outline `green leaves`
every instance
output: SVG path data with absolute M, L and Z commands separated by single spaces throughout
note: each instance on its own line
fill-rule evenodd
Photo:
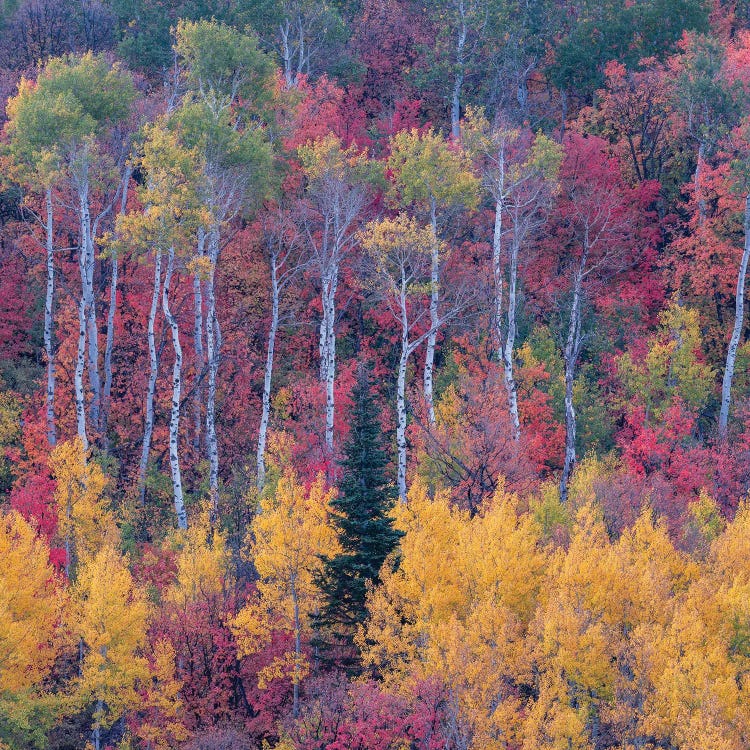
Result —
M 240 103 L 244 107 L 255 108 L 269 96 L 274 72 L 274 65 L 270 58 L 259 49 L 257 37 L 253 34 L 244 34 L 226 25 L 210 21 L 181 21 L 178 25 L 175 49 L 186 65 L 186 76 L 188 83 L 214 111 Z
M 5 129 L 9 139 L 9 155 L 21 178 L 46 185 L 55 180 L 66 158 L 74 159 L 80 147 L 87 147 L 111 125 L 126 118 L 135 97 L 135 90 L 132 78 L 117 65 L 111 66 L 104 57 L 88 53 L 80 58 L 55 58 L 48 61 L 35 83 L 22 78 L 18 94 L 9 100 L 7 106 L 8 122 Z
M 259 116 L 272 93 L 273 63 L 259 48 L 255 36 L 241 33 L 217 22 L 200 21 L 195 23 L 182 21 L 178 26 L 175 49 L 186 65 L 184 75 L 189 88 L 182 104 L 170 120 L 170 127 L 175 129 L 187 149 L 195 149 L 201 154 L 207 194 L 213 194 L 209 202 L 225 201 L 225 211 L 233 212 L 229 205 L 233 200 L 247 203 L 248 197 L 258 201 L 268 194 L 273 184 L 273 151 L 264 126 Z
M 440 207 L 445 208 L 461 205 L 469 209 L 475 208 L 478 202 L 479 181 L 471 171 L 469 161 L 462 152 L 452 147 L 439 135 L 431 129 L 422 135 L 415 129 L 408 132 L 404 130 L 393 137 L 392 152 L 387 165 L 394 174 L 397 190 L 403 203 L 428 203 L 434 200 Z

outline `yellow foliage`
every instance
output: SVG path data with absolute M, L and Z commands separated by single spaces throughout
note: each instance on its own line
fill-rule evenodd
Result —
M 58 587 L 58 582 L 49 560 L 49 549 L 33 528 L 16 512 L 0 516 L 0 635 L 0 693 L 19 693 L 35 687 L 49 672 L 58 650 L 56 634 L 64 598 Z
M 428 206 L 433 199 L 441 209 L 453 206 L 462 206 L 471 210 L 477 207 L 480 181 L 474 174 L 466 154 L 450 145 L 443 137 L 431 129 L 424 134 L 413 128 L 411 131 L 401 131 L 392 138 L 388 166 L 394 173 L 398 190 L 404 203 L 418 203 Z
M 175 582 L 165 591 L 165 600 L 173 603 L 182 609 L 186 608 L 189 604 L 222 596 L 225 590 L 228 572 L 229 558 L 225 535 L 210 525 L 208 513 L 204 512 L 199 520 L 186 530 L 175 531 L 172 538 L 172 543 L 177 550 L 176 557 L 177 572 Z
M 330 133 L 316 140 L 308 142 L 298 148 L 298 154 L 306 177 L 312 182 L 327 180 L 346 181 L 349 177 L 366 179 L 374 174 L 375 164 L 370 161 L 366 153 L 359 150 L 354 144 L 345 149 L 337 135 Z
M 145 594 L 135 584 L 122 556 L 112 545 L 107 544 L 82 566 L 73 592 L 76 605 L 76 621 L 73 627 L 84 645 L 84 655 L 79 682 L 79 696 L 85 703 L 96 702 L 95 723 L 101 726 L 116 718 L 129 708 L 139 705 L 140 698 L 135 687 L 148 678 L 148 665 L 141 652 L 146 640 L 148 609 Z
M 616 468 L 612 460 L 602 459 L 591 453 L 577 463 L 568 487 L 568 501 L 573 508 L 578 508 L 586 504 L 594 503 L 597 499 L 596 489 L 597 484 L 604 483 L 612 474 Z
M 387 562 L 381 574 L 382 585 L 370 595 L 370 620 L 359 636 L 366 664 L 378 667 L 393 684 L 407 688 L 413 679 L 438 678 L 448 686 L 455 700 L 456 720 L 478 748 L 501 748 L 520 736 L 522 702 L 513 686 L 531 678 L 531 653 L 525 636 L 545 573 L 547 558 L 541 543 L 541 530 L 531 514 L 519 515 L 515 498 L 505 492 L 501 482 L 492 502 L 474 517 L 451 506 L 445 494 L 429 498 L 425 484 L 416 481 L 410 490 L 408 502 L 395 508 L 396 527 L 404 532 L 396 570 Z
M 299 647 L 299 638 L 309 629 L 311 616 L 319 607 L 320 595 L 315 583 L 316 576 L 322 569 L 321 555 L 334 555 L 338 550 L 336 532 L 329 522 L 330 506 L 335 490 L 326 489 L 324 477 L 320 474 L 308 489 L 292 472 L 287 472 L 279 479 L 275 494 L 261 499 L 259 512 L 253 521 L 249 535 L 247 557 L 252 560 L 259 577 L 256 596 L 237 614 L 232 623 L 240 656 L 255 653 L 267 643 L 273 628 L 294 632 L 296 644 L 295 651 L 278 658 L 259 675 L 261 690 L 272 678 L 290 675 L 298 683 L 307 673 L 307 665 Z
M 108 481 L 101 467 L 85 452 L 80 437 L 73 440 L 59 443 L 50 455 L 49 463 L 52 474 L 57 483 L 55 497 L 58 513 L 58 532 L 69 551 L 71 556 L 81 558 L 93 556 L 115 531 L 114 519 L 108 509 L 105 494 Z
M 544 544 L 538 509 L 520 513 L 516 500 L 500 487 L 494 499 L 473 518 L 452 506 L 442 494 L 430 499 L 425 484 L 414 482 L 407 503 L 395 509 L 397 527 L 405 533 L 400 549 L 381 571 L 382 585 L 369 594 L 369 620 L 358 637 L 366 665 L 379 669 L 390 688 L 408 693 L 421 679 L 434 679 L 446 690 L 448 717 L 466 748 L 595 748 L 597 727 L 608 726 L 625 748 L 640 747 L 650 737 L 656 743 L 695 750 L 711 747 L 734 750 L 746 747 L 750 729 L 750 575 L 750 512 L 745 505 L 724 531 L 715 527 L 710 498 L 704 498 L 694 514 L 718 534 L 701 560 L 676 549 L 664 525 L 648 508 L 615 541 L 609 538 L 599 510 L 591 501 L 590 484 L 607 470 L 592 459 L 578 473 L 578 509 L 567 548 L 552 549 Z

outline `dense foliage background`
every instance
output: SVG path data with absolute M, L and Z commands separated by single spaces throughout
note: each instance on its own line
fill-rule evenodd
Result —
M 750 4 L 720 0 L 433 0 L 224 0 L 213 2 L 7 0 L 1 4 L 0 95 L 4 101 L 0 153 L 0 748 L 241 750 L 245 748 L 398 750 L 597 749 L 741 750 L 750 746 L 750 359 L 744 283 L 750 252 Z

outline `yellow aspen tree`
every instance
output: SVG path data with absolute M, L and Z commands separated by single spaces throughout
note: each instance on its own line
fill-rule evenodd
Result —
M 540 747 L 581 748 L 593 747 L 600 725 L 600 713 L 602 702 L 612 701 L 616 674 L 614 663 L 616 651 L 605 616 L 614 578 L 617 574 L 610 543 L 603 523 L 594 506 L 586 505 L 579 510 L 567 553 L 558 552 L 550 568 L 550 576 L 545 586 L 542 606 L 537 610 L 531 633 L 538 641 L 536 656 L 539 676 L 539 696 L 529 712 L 524 729 L 524 748 Z
M 335 531 L 329 522 L 330 506 L 335 490 L 327 488 L 322 474 L 307 488 L 293 472 L 287 472 L 280 478 L 275 494 L 264 498 L 250 530 L 247 558 L 253 562 L 258 574 L 257 597 L 238 613 L 232 624 L 241 656 L 258 652 L 268 640 L 273 628 L 293 632 L 294 650 L 274 660 L 260 675 L 261 685 L 272 678 L 288 675 L 292 679 L 294 694 L 293 714 L 297 715 L 299 707 L 299 683 L 307 675 L 308 665 L 302 650 L 303 635 L 310 632 L 310 617 L 320 606 L 320 594 L 315 581 L 323 566 L 321 556 L 334 554 L 338 551 Z
M 107 544 L 82 565 L 73 591 L 77 612 L 74 628 L 81 640 L 83 655 L 78 683 L 78 697 L 83 704 L 95 704 L 92 731 L 92 742 L 96 750 L 101 749 L 101 731 L 129 710 L 141 704 L 137 687 L 149 677 L 148 665 L 141 652 L 145 644 L 149 610 L 144 592 L 137 587 L 122 556 L 113 545 Z
M 66 599 L 49 558 L 49 548 L 33 528 L 18 513 L 0 514 L 0 623 L 0 746 L 17 747 L 22 743 L 32 743 L 44 734 L 47 719 L 52 719 L 55 700 L 42 689 L 42 683 L 49 675 L 62 642 L 59 626 Z
M 201 601 L 214 601 L 222 598 L 226 590 L 229 567 L 229 552 L 227 548 L 225 534 L 211 526 L 208 512 L 204 512 L 189 529 L 175 531 L 171 542 L 176 551 L 176 561 L 177 569 L 175 581 L 165 592 L 165 600 L 174 604 L 181 610 L 185 610 L 189 605 Z
M 673 744 L 687 750 L 698 750 L 708 747 L 724 750 L 740 750 L 750 743 L 750 709 L 747 699 L 750 677 L 750 511 L 746 503 L 740 507 L 734 520 L 712 544 L 708 557 L 701 567 L 701 575 L 694 580 L 686 594 L 679 600 L 673 619 L 656 644 L 657 659 L 653 662 L 651 675 L 655 688 L 648 706 L 650 725 L 656 735 L 668 738 Z
M 532 657 L 527 647 L 526 630 L 536 607 L 548 560 L 541 544 L 541 530 L 530 513 L 519 514 L 516 498 L 506 493 L 501 483 L 493 499 L 474 517 L 453 507 L 443 493 L 431 499 L 423 482 L 413 483 L 407 504 L 396 507 L 397 527 L 404 532 L 396 570 L 387 563 L 381 575 L 383 585 L 370 594 L 370 620 L 360 636 L 365 663 L 382 671 L 387 683 L 408 691 L 416 680 L 437 679 L 447 692 L 451 724 L 465 746 L 490 749 L 511 747 L 520 740 L 524 705 L 517 687 L 532 684 Z
M 613 545 L 614 575 L 609 582 L 610 591 L 603 619 L 608 624 L 617 666 L 614 688 L 614 702 L 601 704 L 601 720 L 624 741 L 636 747 L 655 735 L 650 720 L 649 702 L 654 693 L 653 678 L 655 665 L 662 663 L 661 657 L 655 650 L 673 619 L 676 606 L 698 573 L 698 567 L 674 547 L 663 521 L 655 521 L 651 510 L 646 508 L 632 527 L 625 530 Z
M 48 673 L 57 652 L 56 633 L 64 600 L 53 568 L 49 560 L 49 549 L 30 524 L 16 512 L 0 516 L 0 642 L 0 692 L 20 692 L 37 684 Z
M 57 484 L 55 494 L 58 516 L 58 533 L 64 544 L 66 554 L 65 573 L 69 578 L 74 564 L 85 557 L 90 557 L 101 547 L 113 527 L 112 515 L 107 508 L 105 493 L 108 481 L 100 466 L 92 460 L 79 437 L 59 443 L 50 455 L 49 463 L 52 474 Z

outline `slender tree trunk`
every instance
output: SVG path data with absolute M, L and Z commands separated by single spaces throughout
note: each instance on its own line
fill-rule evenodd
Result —
M 219 252 L 219 227 L 213 227 L 208 235 L 209 257 L 211 264 L 207 286 L 207 309 L 206 332 L 208 371 L 208 388 L 206 410 L 206 422 L 209 465 L 209 492 L 212 520 L 213 524 L 218 520 L 219 494 L 219 454 L 216 430 L 216 418 L 215 409 L 217 377 L 221 344 L 221 334 L 216 311 L 215 288 L 215 275 Z
M 573 402 L 573 392 L 577 360 L 580 347 L 581 307 L 581 300 L 583 272 L 580 268 L 576 273 L 571 303 L 570 318 L 566 343 L 564 349 L 565 391 L 565 426 L 566 430 L 564 463 L 560 486 L 560 497 L 562 502 L 567 502 L 568 485 L 574 464 L 576 460 L 576 431 L 577 427 L 576 414 Z
M 719 420 L 719 436 L 722 441 L 726 440 L 729 414 L 731 403 L 731 391 L 736 361 L 736 355 L 744 325 L 744 298 L 747 268 L 750 257 L 750 194 L 747 194 L 745 204 L 744 227 L 745 238 L 744 247 L 739 270 L 736 290 L 735 313 L 735 318 L 733 330 L 729 345 L 723 378 L 721 404 Z
M 279 315 L 278 255 L 274 253 L 271 257 L 271 264 L 272 314 L 268 337 L 267 354 L 264 375 L 264 383 L 262 401 L 262 411 L 260 423 L 256 457 L 257 469 L 257 480 L 256 485 L 259 492 L 263 489 L 265 482 L 265 453 L 268 427 L 270 415 L 270 401 L 274 358 L 275 340 L 278 327 Z
M 403 319 L 404 315 L 402 310 L 402 334 L 401 351 L 399 362 L 397 384 L 397 430 L 396 434 L 398 461 L 398 489 L 400 501 L 405 503 L 407 499 L 407 486 L 406 482 L 407 464 L 407 447 L 406 436 L 407 418 L 405 393 L 408 358 L 410 352 L 408 339 L 406 333 L 406 324 Z
M 94 285 L 95 251 L 94 252 L 90 213 L 88 176 L 84 175 L 79 185 L 79 205 L 81 229 L 81 253 L 83 257 L 83 263 L 81 267 L 82 293 L 84 304 L 87 330 L 86 334 L 88 349 L 88 371 L 91 400 L 89 407 L 91 424 L 95 430 L 99 430 L 100 422 L 101 396 L 101 382 L 99 372 L 98 326 L 97 324 Z
M 325 448 L 329 457 L 333 455 L 334 439 L 335 399 L 335 371 L 336 367 L 335 354 L 335 297 L 337 289 L 338 275 L 338 267 L 333 265 L 323 277 L 321 298 L 322 310 L 319 349 L 321 359 L 320 370 L 320 378 L 324 386 L 326 399 L 325 416 Z
M 285 18 L 283 22 L 279 25 L 279 29 L 281 40 L 281 55 L 283 63 L 284 78 L 287 90 L 294 86 L 293 59 L 293 54 L 290 41 L 291 24 L 289 19 Z
M 154 422 L 154 401 L 156 384 L 158 373 L 158 364 L 155 340 L 155 320 L 158 308 L 161 286 L 161 249 L 157 248 L 155 253 L 154 270 L 154 283 L 147 327 L 147 335 L 150 367 L 146 398 L 144 433 L 138 475 L 138 487 L 139 499 L 141 506 L 145 506 L 145 495 L 146 479 Z
M 113 373 L 112 372 L 112 356 L 114 340 L 114 328 L 117 298 L 117 290 L 119 267 L 119 261 L 116 251 L 113 251 L 111 259 L 110 295 L 107 319 L 107 331 L 104 356 L 104 382 L 101 415 L 101 431 L 105 444 L 108 423 Z
M 309 74 L 309 52 L 305 40 L 303 22 L 301 16 L 298 14 L 296 22 L 297 28 L 298 45 L 297 56 L 297 69 L 295 74 L 293 83 L 296 88 L 301 76 L 304 72 Z
M 104 358 L 104 372 L 105 378 L 104 382 L 101 421 L 101 431 L 106 443 L 107 440 L 107 431 L 110 408 L 113 373 L 112 368 L 112 356 L 114 341 L 114 327 L 116 311 L 118 278 L 119 270 L 119 260 L 116 251 L 113 251 L 111 261 L 110 295 L 107 319 L 107 331 Z M 130 167 L 126 167 L 123 177 L 120 205 L 120 215 L 124 215 L 126 211 L 129 184 L 131 173 Z
M 45 194 L 46 210 L 46 282 L 44 332 L 44 343 L 47 362 L 46 420 L 47 426 L 47 437 L 50 446 L 56 446 L 56 430 L 54 409 L 56 380 L 55 371 L 55 352 L 53 338 L 54 314 L 54 254 L 52 188 L 48 187 Z
M 95 724 L 93 732 L 93 740 L 94 750 L 101 750 L 101 713 L 103 710 L 103 703 L 101 699 L 97 699 Z
M 173 486 L 174 502 L 178 528 L 187 529 L 187 518 L 184 501 L 179 458 L 179 427 L 181 384 L 182 350 L 179 337 L 179 329 L 177 320 L 171 312 L 169 304 L 169 292 L 173 274 L 175 253 L 174 248 L 170 246 L 168 254 L 168 261 L 162 293 L 162 305 L 164 314 L 171 331 L 172 340 L 175 356 L 172 380 L 172 396 L 169 432 L 169 447 L 170 463 Z
M 503 179 L 502 155 L 500 156 L 501 172 L 497 185 L 498 195 L 496 202 L 493 237 L 492 264 L 494 291 L 494 317 L 498 351 L 501 358 L 504 340 L 503 325 L 503 312 L 504 278 L 502 263 L 502 219 L 503 205 L 502 196 L 504 177 Z
M 293 686 L 293 718 L 298 718 L 299 714 L 299 694 L 300 672 L 301 644 L 301 623 L 299 603 L 299 599 L 296 584 L 293 584 L 292 590 L 294 625 L 295 657 L 295 662 Z
M 328 363 L 326 379 L 326 445 L 329 455 L 333 454 L 334 439 L 335 395 L 334 391 L 336 370 L 335 309 L 335 297 L 337 289 L 338 273 L 333 277 L 331 293 L 328 303 L 329 307 L 327 316 L 328 320 Z
M 427 408 L 428 422 L 431 427 L 435 423 L 433 376 L 435 352 L 439 322 L 439 273 L 440 263 L 439 252 L 440 248 L 437 234 L 436 203 L 434 197 L 431 197 L 430 216 L 433 238 L 431 253 L 430 309 L 430 331 L 427 341 L 424 371 L 424 395 Z
M 514 367 L 513 356 L 516 333 L 517 278 L 518 274 L 518 261 L 519 249 L 517 240 L 515 235 L 511 244 L 509 267 L 508 310 L 505 342 L 502 352 L 502 357 L 504 372 L 504 377 L 513 432 L 513 437 L 517 442 L 520 438 L 520 423 L 518 405 L 517 387 L 514 375 Z
M 200 273 L 196 272 L 193 277 L 194 311 L 194 347 L 196 363 L 196 376 L 199 380 L 196 386 L 193 402 L 194 416 L 194 432 L 193 445 L 197 452 L 200 448 L 202 429 L 203 394 L 204 390 L 202 382 L 203 370 L 205 366 L 205 355 L 203 345 L 203 315 L 202 282 Z M 205 230 L 200 226 L 197 235 L 197 254 L 200 259 L 205 256 Z
M 454 85 L 451 102 L 451 129 L 452 137 L 457 140 L 460 139 L 460 99 L 464 76 L 462 71 L 457 73 L 454 81 Z
M 85 297 L 82 292 L 78 305 L 78 320 L 79 324 L 78 341 L 74 378 L 74 383 L 77 429 L 77 434 L 82 442 L 84 451 L 88 451 L 89 443 L 87 435 L 85 394 L 84 387 L 84 377 L 86 346 L 86 335 L 87 329 Z M 79 254 L 79 262 L 82 278 L 85 274 L 85 260 L 82 250 Z
M 504 155 L 501 147 L 498 156 L 498 160 L 500 172 L 498 177 L 493 242 L 493 252 L 492 261 L 495 292 L 494 309 L 496 332 L 499 356 L 503 364 L 505 385 L 511 419 L 514 440 L 520 440 L 520 423 L 518 407 L 517 388 L 514 376 L 513 360 L 516 332 L 517 276 L 519 248 L 515 235 L 511 244 L 508 275 L 509 279 L 507 323 L 505 333 L 503 329 L 503 317 L 504 277 L 502 265 L 502 224 L 504 180 Z

